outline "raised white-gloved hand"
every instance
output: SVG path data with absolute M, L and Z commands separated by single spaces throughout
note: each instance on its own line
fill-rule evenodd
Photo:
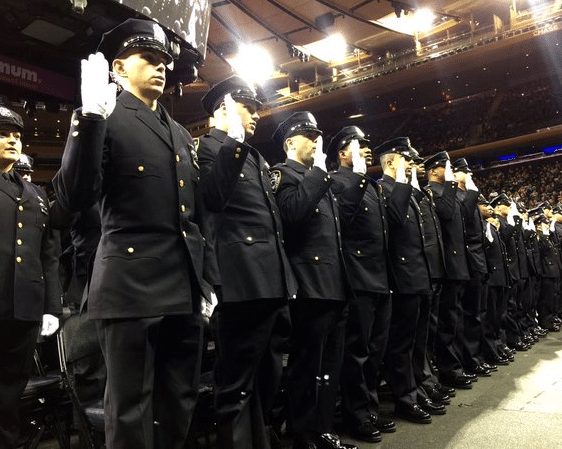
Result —
M 446 163 L 445 168 L 445 172 L 444 174 L 445 178 L 444 178 L 446 182 L 451 182 L 455 181 L 455 179 L 453 171 L 451 165 L 450 160 L 447 160 Z
M 42 321 L 41 336 L 49 336 L 53 334 L 59 327 L 59 319 L 52 315 L 48 314 L 44 314 Z
M 549 229 L 552 234 L 555 230 L 555 226 L 556 220 L 551 220 Z
M 541 222 L 541 232 L 545 235 L 549 235 L 550 233 L 549 226 L 548 224 L 543 222 L 542 224 Z
M 105 119 L 114 111 L 116 100 L 117 84 L 108 82 L 109 76 L 109 65 L 103 54 L 99 53 L 89 55 L 88 59 L 81 60 L 81 86 L 82 108 L 82 114 L 86 115 L 93 114 L 101 116 Z
M 420 188 L 419 183 L 417 176 L 417 169 L 414 165 L 411 170 L 411 178 L 410 183 L 414 189 L 421 190 Z
M 398 167 L 396 171 L 396 182 L 407 184 L 408 182 L 406 174 L 406 170 L 405 166 L 406 162 L 404 157 L 401 157 Z
M 229 93 L 224 96 L 224 101 L 226 109 L 226 119 L 228 128 L 227 135 L 240 143 L 243 143 L 245 139 L 245 130 L 242 123 L 242 120 L 238 112 L 235 100 L 233 99 L 231 94 Z
M 531 230 L 536 232 L 536 228 L 533 220 L 530 216 L 529 218 L 528 223 L 528 228 Z
M 493 242 L 493 235 L 491 229 L 491 225 L 488 221 L 486 224 L 486 231 L 485 235 L 489 242 Z
M 515 222 L 514 218 L 517 213 L 517 209 L 515 204 L 513 201 L 510 206 L 510 209 L 507 215 L 506 219 L 508 224 L 513 225 L 515 225 Z
M 367 170 L 366 162 L 365 158 L 361 156 L 361 153 L 359 141 L 357 139 L 353 139 L 350 143 L 352 157 L 353 171 L 354 173 L 365 174 Z
M 320 168 L 325 171 L 326 171 L 326 155 L 323 151 L 323 140 L 322 136 L 318 136 L 315 143 L 315 149 L 313 166 L 316 167 Z
M 467 173 L 466 176 L 465 181 L 465 185 L 467 190 L 478 191 L 478 189 L 474 182 L 472 178 L 472 173 Z

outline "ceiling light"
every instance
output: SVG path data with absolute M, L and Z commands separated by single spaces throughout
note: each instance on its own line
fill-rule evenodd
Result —
M 430 10 L 426 8 L 415 11 L 413 16 L 414 26 L 416 31 L 425 32 L 429 31 L 432 27 L 435 17 L 434 13 Z
M 319 59 L 328 63 L 331 63 L 343 60 L 347 53 L 347 44 L 343 36 L 339 33 L 335 33 L 326 38 L 304 46 L 304 47 L 310 54 Z
M 346 118 L 351 119 L 355 119 L 360 118 L 365 116 L 365 114 L 359 113 L 357 114 L 351 115 Z
M 257 83 L 262 84 L 270 78 L 274 70 L 273 62 L 271 57 L 267 51 L 263 48 L 253 44 L 240 44 L 236 56 L 227 59 L 233 69 L 240 76 L 246 80 L 249 84 Z

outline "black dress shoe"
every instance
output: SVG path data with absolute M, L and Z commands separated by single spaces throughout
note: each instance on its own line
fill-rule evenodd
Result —
M 446 414 L 446 409 L 445 405 L 433 403 L 434 402 L 429 399 L 423 399 L 419 401 L 418 402 L 419 407 L 420 406 L 422 410 L 430 414 L 431 415 L 442 415 Z
M 423 424 L 429 424 L 432 422 L 432 418 L 428 413 L 421 409 L 419 405 L 413 404 L 414 405 L 395 407 L 395 414 L 396 416 L 411 422 Z
M 474 369 L 469 371 L 468 375 L 473 375 L 483 377 L 490 377 L 491 375 L 491 371 L 485 368 L 481 365 L 476 366 Z
M 362 441 L 371 442 L 378 442 L 382 441 L 382 437 L 380 432 L 371 421 L 361 423 L 359 426 L 349 427 L 349 434 L 354 438 Z
M 454 388 L 452 387 L 443 385 L 439 383 L 435 384 L 435 389 L 441 393 L 450 397 L 454 397 L 456 396 L 456 392 Z
M 325 434 L 318 435 L 315 442 L 317 449 L 358 449 L 356 445 L 346 443 L 342 443 L 339 438 L 338 435 L 330 433 L 323 433 Z
M 539 337 L 545 337 L 547 334 L 549 332 L 539 326 L 538 326 L 534 328 L 533 327 L 532 332 Z
M 478 377 L 477 375 L 472 373 L 468 373 L 463 371 L 463 374 L 458 377 L 463 377 L 471 381 L 472 382 L 476 382 L 478 381 Z
M 519 341 L 515 343 L 513 347 L 518 351 L 519 351 L 523 352 L 528 350 L 529 349 L 528 345 L 527 345 L 521 341 Z
M 472 389 L 472 383 L 468 378 L 459 376 L 452 376 L 450 377 L 446 377 L 442 379 L 442 381 L 445 385 L 453 387 L 457 389 Z
M 509 359 L 506 357 L 505 357 L 498 356 L 493 359 L 493 363 L 496 365 L 500 365 L 505 366 L 509 365 Z
M 481 365 L 484 368 L 490 371 L 490 372 L 494 372 L 498 370 L 497 365 L 493 364 L 493 363 L 491 364 L 486 362 L 482 362 Z
M 386 433 L 392 433 L 396 431 L 396 427 L 394 421 L 388 418 L 378 415 L 371 414 L 370 419 L 371 423 L 381 432 Z
M 425 390 L 429 398 L 432 402 L 436 404 L 448 405 L 452 402 L 451 401 L 449 396 L 440 392 L 440 391 L 435 388 L 429 388 Z

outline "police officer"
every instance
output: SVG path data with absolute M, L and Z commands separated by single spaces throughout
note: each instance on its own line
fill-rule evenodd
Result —
M 347 311 L 347 300 L 349 292 L 341 247 L 341 240 L 338 208 L 330 188 L 333 182 L 326 170 L 325 161 L 326 157 L 322 149 L 322 132 L 318 127 L 315 117 L 309 112 L 296 112 L 277 126 L 273 139 L 277 144 L 282 145 L 287 155 L 285 163 L 277 164 L 272 170 L 274 189 L 285 231 L 285 248 L 298 283 L 297 297 L 289 303 L 293 328 L 292 341 L 287 368 L 289 403 L 288 427 L 295 437 L 294 449 L 308 448 L 331 449 L 356 446 L 342 444 L 333 431 L 334 416 L 342 362 Z
M 58 276 L 58 242 L 51 232 L 49 221 L 49 205 L 45 192 L 37 186 L 24 180 L 13 168 L 21 156 L 23 125 L 22 119 L 16 112 L 0 106 L 0 211 L 0 330 L 0 448 L 16 448 L 19 430 L 19 402 L 33 368 L 33 356 L 39 331 L 43 335 L 51 335 L 58 327 L 58 316 L 61 312 L 61 294 Z
M 376 389 L 370 380 L 378 379 L 380 366 L 386 348 L 390 323 L 391 306 L 387 267 L 388 247 L 388 227 L 384 205 L 376 185 L 366 173 L 368 166 L 372 165 L 372 157 L 368 139 L 358 126 L 345 126 L 332 138 L 326 152 L 326 163 L 338 167 L 330 175 L 334 182 L 331 188 L 337 200 L 341 220 L 343 253 L 351 285 L 355 294 L 349 301 L 349 313 L 346 330 L 345 350 L 341 386 L 343 416 L 352 435 L 361 440 L 373 442 L 381 440 L 380 431 L 387 432 L 395 431 L 394 421 L 378 414 L 378 398 Z
M 24 180 L 31 182 L 31 175 L 33 172 L 33 158 L 23 153 L 22 153 L 19 160 L 15 163 L 13 168 L 21 175 Z
M 393 393 L 395 405 L 395 415 L 412 422 L 427 424 L 433 422 L 430 413 L 445 414 L 445 406 L 435 405 L 427 398 L 418 397 L 418 386 L 415 379 L 413 359 L 421 303 L 430 301 L 431 285 L 428 261 L 425 252 L 423 230 L 418 202 L 412 194 L 414 186 L 418 187 L 416 173 L 412 172 L 413 154 L 409 139 L 404 136 L 387 141 L 373 150 L 379 156 L 384 175 L 379 181 L 381 187 L 389 221 L 389 250 L 392 281 L 392 311 L 388 345 L 385 357 L 385 374 Z M 412 184 L 408 183 L 407 175 L 412 177 Z
M 464 292 L 466 282 L 470 279 L 466 247 L 465 227 L 461 210 L 462 204 L 456 195 L 458 186 L 454 179 L 448 152 L 442 151 L 428 158 L 424 163 L 428 179 L 427 187 L 431 192 L 436 205 L 436 209 L 441 225 L 445 255 L 446 278 L 443 283 L 443 287 L 439 305 L 438 336 L 436 348 L 441 381 L 445 384 L 454 388 L 471 389 L 472 381 L 476 379 L 476 375 L 469 375 L 464 372 L 456 345 L 457 332 L 459 331 L 460 307 L 460 302 Z M 469 198 L 472 202 L 467 209 L 471 215 L 476 205 L 477 194 L 475 198 Z
M 214 311 L 215 337 L 217 352 L 215 389 L 218 426 L 218 446 L 225 449 L 246 448 L 264 449 L 270 447 L 266 425 L 281 378 L 283 356 L 290 333 L 289 298 L 296 294 L 296 283 L 284 250 L 281 217 L 272 190 L 267 163 L 258 151 L 245 142 L 254 135 L 261 103 L 255 89 L 238 76 L 234 76 L 214 85 L 202 100 L 204 109 L 215 118 L 215 127 L 206 135 L 200 138 L 199 159 L 203 194 L 214 234 L 212 244 L 215 248 L 220 274 L 220 288 L 216 288 L 218 304 Z
M 158 102 L 165 86 L 166 66 L 173 60 L 168 39 L 162 28 L 153 21 L 129 19 L 104 35 L 96 54 L 82 61 L 82 108 L 74 112 L 61 167 L 54 180 L 57 197 L 63 207 L 71 211 L 85 210 L 99 201 L 102 232 L 88 285 L 87 302 L 89 318 L 95 319 L 107 369 L 107 383 L 104 402 L 106 431 L 107 448 L 182 448 L 185 442 L 196 401 L 200 368 L 202 327 L 200 305 L 204 244 L 196 218 L 199 175 L 194 144 L 188 132 L 174 121 Z M 105 58 L 112 60 L 112 69 L 124 90 L 115 101 L 115 85 L 108 83 L 108 64 Z

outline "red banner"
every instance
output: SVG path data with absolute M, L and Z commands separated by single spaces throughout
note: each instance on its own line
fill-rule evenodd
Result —
M 75 99 L 75 93 L 76 83 L 74 79 L 51 71 L 34 66 L 9 58 L 0 55 L 0 82 L 7 83 L 69 101 L 73 102 Z

